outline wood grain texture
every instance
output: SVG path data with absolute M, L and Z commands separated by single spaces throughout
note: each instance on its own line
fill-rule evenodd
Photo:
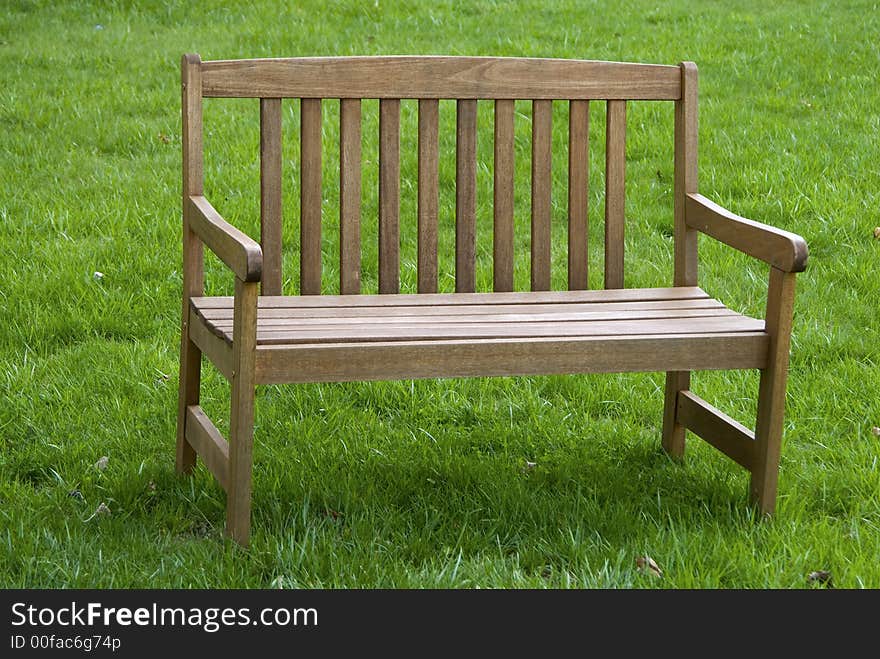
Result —
M 406 98 L 541 99 L 677 99 L 682 94 L 678 67 L 647 64 L 530 58 L 422 56 L 338 57 L 209 61 L 204 63 L 202 88 L 205 96 L 232 97 Z
M 674 285 L 695 286 L 697 283 L 697 242 L 698 232 L 686 224 L 686 199 L 688 194 L 697 193 L 698 177 L 698 87 L 697 66 L 692 62 L 681 63 L 681 98 L 675 102 L 674 127 Z
M 697 257 L 697 231 L 689 228 L 686 222 L 685 207 L 686 195 L 697 191 L 698 128 L 697 68 L 693 62 L 684 62 L 680 64 L 681 96 L 675 101 L 674 128 L 674 223 L 673 231 L 674 247 L 674 272 L 673 283 L 677 286 L 696 286 L 698 266 Z M 685 427 L 677 421 L 677 410 L 678 392 L 690 389 L 690 373 L 683 371 L 668 372 L 666 377 L 662 441 L 662 446 L 672 457 L 682 457 L 685 447 Z
M 552 101 L 542 100 L 534 100 L 533 104 L 532 119 L 532 158 L 531 181 L 531 290 L 536 291 L 550 290 L 551 272 L 551 234 L 552 144 Z
M 300 294 L 305 295 L 319 295 L 321 291 L 322 265 L 321 235 L 322 211 L 322 103 L 321 99 L 303 98 L 301 102 L 300 223 Z
M 341 308 L 358 307 L 415 307 L 441 305 L 467 305 L 526 304 L 541 303 L 548 304 L 578 302 L 612 302 L 701 299 L 709 298 L 708 294 L 697 286 L 657 288 L 573 291 L 483 293 L 451 293 L 416 295 L 329 295 L 309 297 L 286 296 L 280 297 L 260 297 L 259 303 L 261 307 Z M 198 297 L 193 303 L 204 309 L 231 306 L 233 298 L 229 296 Z
M 605 260 L 604 280 L 605 288 L 624 288 L 624 253 L 625 207 L 626 133 L 626 101 L 615 101 L 607 102 L 606 151 L 605 203 Z
M 455 287 L 456 292 L 474 292 L 476 285 L 476 153 L 477 131 L 477 100 L 466 99 L 457 101 L 456 170 L 456 246 Z
M 589 101 L 570 101 L 569 109 L 568 218 L 568 289 L 573 290 L 588 289 L 588 198 L 589 176 Z
M 418 105 L 418 273 L 418 293 L 433 293 L 438 291 L 438 222 L 439 200 L 439 101 L 420 99 Z
M 754 434 L 747 428 L 691 392 L 686 390 L 679 392 L 677 400 L 677 413 L 679 422 L 692 432 L 745 468 L 751 470 L 754 461 L 755 447 Z
M 562 335 L 585 335 L 595 331 L 595 321 L 608 321 L 620 323 L 623 318 L 629 323 L 652 319 L 666 322 L 675 319 L 714 318 L 733 319 L 737 314 L 731 310 L 723 308 L 665 309 L 632 310 L 624 312 L 605 309 L 584 311 L 539 311 L 532 308 L 511 313 L 462 313 L 456 308 L 453 313 L 439 313 L 440 309 L 422 308 L 421 313 L 374 315 L 354 314 L 350 316 L 335 315 L 307 318 L 298 313 L 287 315 L 274 310 L 260 310 L 258 325 L 258 344 L 264 338 L 272 338 L 276 332 L 294 331 L 299 334 L 312 333 L 333 339 L 344 335 L 346 331 L 373 333 L 380 335 L 387 330 L 402 331 L 412 328 L 416 334 L 440 329 L 463 335 L 472 331 L 478 333 L 496 331 L 515 332 L 521 336 L 529 336 L 533 329 L 540 333 L 547 331 L 557 331 Z M 209 331 L 232 339 L 233 319 L 208 320 Z
M 379 104 L 379 134 L 380 138 L 379 157 L 379 246 L 378 250 L 379 270 L 379 292 L 383 294 L 394 294 L 399 292 L 399 279 L 400 265 L 399 254 L 400 242 L 399 231 L 400 197 L 400 101 L 396 99 L 382 99 Z
M 187 409 L 187 440 L 195 449 L 223 489 L 227 492 L 229 485 L 229 446 L 216 427 L 199 405 L 189 405 Z
M 736 317 L 741 315 L 721 305 L 710 304 L 708 300 L 705 305 L 679 303 L 675 304 L 637 303 L 570 305 L 519 305 L 501 306 L 490 310 L 452 305 L 419 308 L 331 309 L 311 310 L 292 308 L 259 308 L 258 327 L 260 331 L 285 329 L 329 331 L 336 334 L 346 331 L 344 325 L 357 326 L 378 331 L 394 327 L 442 326 L 467 328 L 474 327 L 507 327 L 515 323 L 522 323 L 523 327 L 514 329 L 527 334 L 532 327 L 557 323 L 561 332 L 569 322 L 607 321 L 717 317 Z M 211 329 L 229 333 L 230 340 L 233 327 L 233 319 L 226 309 L 202 310 L 204 321 Z M 315 311 L 314 315 L 307 315 L 306 311 Z
M 360 275 L 361 257 L 360 240 L 361 185 L 361 99 L 347 99 L 340 100 L 340 294 L 356 294 L 360 292 Z
M 224 220 L 204 196 L 190 196 L 187 208 L 187 216 L 190 228 L 197 234 L 201 241 L 213 251 L 215 255 L 241 279 L 248 282 L 260 280 L 262 269 L 262 251 L 260 245 L 244 233 Z
M 201 315 L 199 309 L 195 305 L 198 300 L 204 298 L 191 298 L 192 306 L 190 310 L 189 331 L 190 339 L 198 348 L 230 382 L 232 378 L 233 368 L 231 344 L 231 336 L 227 336 L 222 332 L 217 332 Z M 227 317 L 232 318 L 231 297 Z
M 766 362 L 767 334 L 759 332 L 730 334 L 605 337 L 593 337 L 468 340 L 421 342 L 362 343 L 350 345 L 330 344 L 287 346 L 261 346 L 257 354 L 257 378 L 259 383 L 361 381 L 446 377 L 473 377 L 671 370 L 753 368 Z
M 787 381 L 795 288 L 795 274 L 771 267 L 770 271 L 768 297 L 766 312 L 766 329 L 769 339 L 767 367 L 761 371 L 755 432 L 756 449 L 750 486 L 751 499 L 763 515 L 771 515 L 775 510 L 778 476 L 784 417 L 786 385 Z
M 257 313 L 258 290 L 256 284 L 244 282 L 236 277 L 234 307 L 233 374 L 231 385 L 231 403 L 229 457 L 229 478 L 227 490 L 227 534 L 244 547 L 249 543 L 252 476 L 254 415 Z
M 468 339 L 587 337 L 638 335 L 664 335 L 757 332 L 763 328 L 763 322 L 755 319 L 741 318 L 734 315 L 713 315 L 700 317 L 597 320 L 560 322 L 555 320 L 547 322 L 533 321 L 494 322 L 396 323 L 386 320 L 369 322 L 320 325 L 278 325 L 258 328 L 257 345 L 280 344 L 360 343 L 369 342 L 418 341 L 434 341 L 448 339 Z
M 315 307 L 298 305 L 303 298 L 294 298 L 282 307 L 272 303 L 287 298 L 261 298 L 259 302 L 257 344 L 280 343 L 348 343 L 364 341 L 423 341 L 472 338 L 595 336 L 636 334 L 641 335 L 658 334 L 754 332 L 763 330 L 763 321 L 745 317 L 726 308 L 719 302 L 710 298 L 673 298 L 657 300 L 595 300 L 588 302 L 547 303 L 550 293 L 531 294 L 532 301 L 518 304 L 472 305 L 438 303 L 432 306 L 406 304 L 408 298 L 425 296 L 390 295 L 372 297 L 384 302 L 397 301 L 397 305 Z M 229 305 L 217 306 L 215 298 L 200 298 L 192 302 L 197 321 L 228 343 L 232 340 L 235 319 Z M 439 298 L 457 298 L 463 294 L 429 296 Z M 473 298 L 487 297 L 487 294 L 473 294 Z
M 196 453 L 186 440 L 186 407 L 199 402 L 201 353 L 191 340 L 189 334 L 189 297 L 202 295 L 204 284 L 204 259 L 202 242 L 191 229 L 189 219 L 189 196 L 203 194 L 203 169 L 201 63 L 198 55 L 183 55 L 181 63 L 182 153 L 182 273 L 183 277 L 177 431 L 176 438 L 176 471 L 181 474 L 191 474 L 196 462 Z
M 261 283 L 261 293 L 265 295 L 280 295 L 282 290 L 282 192 L 281 188 L 282 176 L 282 141 L 281 98 L 261 98 L 260 105 L 261 234 L 260 243 L 263 255 Z
M 513 292 L 514 270 L 514 191 L 515 184 L 514 156 L 515 152 L 514 131 L 515 105 L 513 100 L 497 100 L 495 104 L 494 123 L 494 176 L 493 199 L 493 290 L 497 292 Z
M 184 202 L 190 195 L 203 195 L 203 144 L 202 133 L 203 129 L 202 112 L 202 63 L 198 55 L 187 54 L 182 57 L 181 65 L 182 123 L 182 146 L 183 166 L 182 177 Z
M 664 450 L 671 456 L 678 459 L 682 458 L 685 450 L 686 430 L 685 426 L 679 421 L 677 412 L 678 408 L 679 392 L 690 389 L 691 377 L 690 371 L 673 371 L 666 374 L 664 394 L 664 410 L 661 443 Z
M 359 322 L 363 319 L 369 320 L 385 318 L 406 318 L 423 322 L 442 322 L 447 319 L 495 317 L 512 320 L 520 318 L 557 319 L 567 316 L 581 315 L 587 317 L 597 314 L 613 314 L 621 312 L 631 312 L 637 315 L 667 312 L 674 309 L 683 312 L 697 312 L 728 311 L 720 301 L 709 298 L 658 300 L 652 301 L 591 302 L 507 304 L 480 305 L 476 304 L 460 305 L 445 304 L 412 306 L 402 304 L 393 306 L 313 307 L 289 306 L 268 306 L 269 299 L 261 298 L 259 308 L 259 323 L 270 323 L 278 319 L 307 323 L 336 322 Z M 233 315 L 232 305 L 203 307 L 200 302 L 206 298 L 193 298 L 192 307 L 198 318 L 213 323 L 231 323 Z
M 741 217 L 727 210 L 698 194 L 688 194 L 686 198 L 685 213 L 688 226 L 698 230 L 744 253 L 764 261 L 773 267 L 786 272 L 801 272 L 805 270 L 808 256 L 808 248 L 803 238 L 795 234 Z

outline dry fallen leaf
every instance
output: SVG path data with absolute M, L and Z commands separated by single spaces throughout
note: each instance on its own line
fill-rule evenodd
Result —
M 109 456 L 101 456 L 98 460 L 94 465 L 94 469 L 95 468 L 100 471 L 104 471 L 108 467 L 109 461 Z
M 654 560 L 649 556 L 638 556 L 635 560 L 638 572 L 645 574 L 648 574 L 656 578 L 662 577 L 662 571 Z
M 873 236 L 874 234 L 875 239 L 880 239 L 880 227 L 875 227 L 873 231 Z
M 158 135 L 158 139 L 164 144 L 169 144 L 171 140 L 166 134 L 160 133 Z
M 876 437 L 880 437 L 880 427 L 875 426 L 871 428 L 871 433 Z
M 811 572 L 808 576 L 808 581 L 812 583 L 816 583 L 825 585 L 832 588 L 832 577 L 831 572 L 822 570 Z

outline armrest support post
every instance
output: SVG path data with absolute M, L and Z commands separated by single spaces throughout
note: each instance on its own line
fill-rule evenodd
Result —
M 765 322 L 765 330 L 770 336 L 767 367 L 761 370 L 755 431 L 755 458 L 751 467 L 752 474 L 750 488 L 751 499 L 761 514 L 768 515 L 774 513 L 777 490 L 777 484 L 784 416 L 786 387 L 788 370 L 796 275 L 792 272 L 787 272 L 772 266 L 770 272 Z

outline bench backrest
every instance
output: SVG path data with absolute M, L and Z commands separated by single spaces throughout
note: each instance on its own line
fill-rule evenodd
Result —
M 475 221 L 477 101 L 494 101 L 493 286 L 496 291 L 514 290 L 514 100 L 532 102 L 531 187 L 531 289 L 550 290 L 552 101 L 569 101 L 568 228 L 568 288 L 587 289 L 588 224 L 587 219 L 589 102 L 606 101 L 605 252 L 604 287 L 623 288 L 626 109 L 629 100 L 670 100 L 675 102 L 675 178 L 674 183 L 675 285 L 696 285 L 696 233 L 684 224 L 684 195 L 696 191 L 697 117 L 697 75 L 692 62 L 674 66 L 574 60 L 480 57 L 348 57 L 202 61 L 195 54 L 183 57 L 184 196 L 202 193 L 201 97 L 244 97 L 260 99 L 262 294 L 281 294 L 281 98 L 300 98 L 300 293 L 321 294 L 322 99 L 340 99 L 340 241 L 339 264 L 341 294 L 359 293 L 361 265 L 361 99 L 379 99 L 379 293 L 398 293 L 400 277 L 400 99 L 418 99 L 418 293 L 430 293 L 438 290 L 439 99 L 456 101 L 455 256 L 455 291 L 472 292 L 475 288 Z

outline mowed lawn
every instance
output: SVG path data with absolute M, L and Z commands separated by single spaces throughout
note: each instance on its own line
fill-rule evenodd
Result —
M 835 587 L 880 587 L 880 439 L 871 430 L 880 424 L 880 242 L 872 233 L 880 221 L 880 92 L 876 43 L 880 19 L 874 3 L 728 2 L 296 2 L 231 9 L 218 2 L 34 2 L 6 0 L 0 17 L 0 587 L 811 587 L 810 572 L 827 570 Z M 252 548 L 244 550 L 223 538 L 225 494 L 202 465 L 190 481 L 174 475 L 181 272 L 179 61 L 185 51 L 204 58 L 368 54 L 449 54 L 562 57 L 667 63 L 694 59 L 700 68 L 700 192 L 737 212 L 805 236 L 812 252 L 807 272 L 799 276 L 777 517 L 761 523 L 747 505 L 748 474 L 698 438 L 690 437 L 684 464 L 673 463 L 659 448 L 663 374 L 642 374 L 331 384 L 261 388 L 257 397 Z M 672 277 L 672 103 L 633 103 L 628 112 L 626 286 L 670 285 Z M 224 216 L 258 237 L 258 104 L 252 100 L 206 101 L 206 191 Z M 700 285 L 738 310 L 760 316 L 765 302 L 767 267 L 702 239 Z M 326 101 L 324 131 L 324 284 L 331 293 L 337 285 L 338 192 L 338 102 Z M 285 292 L 298 291 L 298 101 L 285 101 Z M 377 290 L 376 213 L 377 104 L 364 103 L 363 281 L 366 292 Z M 441 289 L 454 288 L 454 105 L 441 104 Z M 404 101 L 402 124 L 402 283 L 409 292 L 415 284 L 415 105 Z M 479 104 L 478 287 L 491 287 L 492 145 L 491 104 Z M 554 104 L 553 286 L 565 287 L 567 104 Z M 756 372 L 697 373 L 694 390 L 750 427 L 755 416 Z M 528 287 L 530 105 L 517 104 L 517 287 Z M 605 104 L 593 102 L 591 129 L 591 286 L 601 287 Z M 229 387 L 212 367 L 204 367 L 204 406 L 226 431 Z M 231 291 L 229 274 L 212 257 L 207 266 L 209 292 Z M 648 554 L 664 571 L 660 579 L 637 572 L 635 558 Z

